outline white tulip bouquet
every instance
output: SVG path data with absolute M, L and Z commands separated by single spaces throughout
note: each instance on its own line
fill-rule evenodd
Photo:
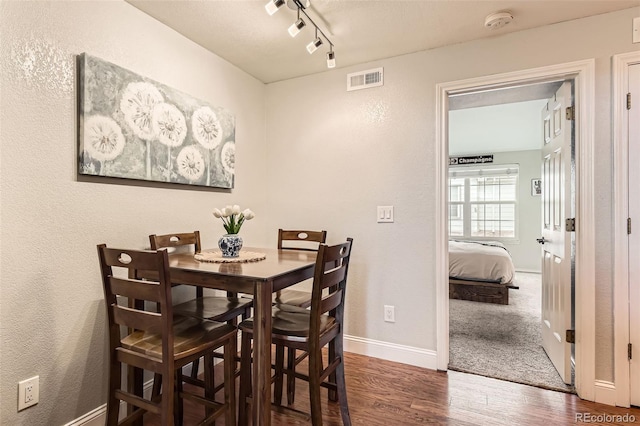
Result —
M 217 218 L 219 218 L 223 221 L 223 225 L 228 234 L 238 234 L 245 220 L 252 220 L 256 215 L 248 208 L 242 211 L 241 210 L 239 205 L 228 205 L 222 209 L 215 208 L 213 211 L 213 215 Z

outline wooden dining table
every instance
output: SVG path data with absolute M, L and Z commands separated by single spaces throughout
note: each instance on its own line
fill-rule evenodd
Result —
M 252 408 L 253 426 L 269 426 L 271 421 L 271 340 L 272 296 L 274 292 L 313 277 L 316 255 L 314 251 L 282 250 L 267 248 L 254 248 L 248 247 L 241 250 L 266 255 L 265 259 L 243 263 L 215 263 L 196 260 L 193 253 L 173 253 L 169 255 L 170 271 L 172 283 L 189 285 L 238 293 L 252 294 L 254 299 L 253 369 L 252 396 Z

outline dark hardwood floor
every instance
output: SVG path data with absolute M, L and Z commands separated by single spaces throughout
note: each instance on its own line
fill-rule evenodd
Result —
M 397 426 L 435 424 L 448 425 L 568 425 L 581 423 L 576 416 L 590 417 L 592 425 L 607 425 L 640 424 L 640 408 L 627 409 L 583 401 L 575 395 L 551 391 L 524 385 L 453 371 L 439 372 L 350 353 L 346 353 L 345 358 L 349 407 L 353 424 L 371 426 Z M 338 404 L 327 403 L 326 392 L 323 396 L 324 426 L 342 426 Z M 288 414 L 272 413 L 272 426 L 311 425 L 308 421 Z M 297 380 L 295 409 L 308 412 L 307 386 L 305 382 Z M 201 406 L 185 404 L 185 425 L 197 424 L 201 417 Z M 594 417 L 603 415 L 635 417 L 635 422 L 625 423 L 624 418 L 609 417 L 598 421 Z M 159 425 L 158 419 L 148 415 L 145 419 L 145 425 Z M 217 420 L 216 425 L 224 425 L 224 420 Z

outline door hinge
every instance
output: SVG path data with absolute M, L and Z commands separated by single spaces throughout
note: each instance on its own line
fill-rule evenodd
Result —
M 566 330 L 566 334 L 565 339 L 567 343 L 575 343 L 575 330 Z
M 566 108 L 566 119 L 569 120 L 574 120 L 575 118 L 575 107 L 573 106 L 571 106 Z
M 628 359 L 631 360 L 632 358 L 632 344 L 630 343 L 628 343 Z
M 631 108 L 631 93 L 627 93 L 626 100 L 626 106 L 627 110 L 630 110 Z
M 628 218 L 627 221 L 627 233 L 630 234 L 631 234 L 631 218 Z
M 575 218 L 567 218 L 565 224 L 565 228 L 566 232 L 575 232 Z

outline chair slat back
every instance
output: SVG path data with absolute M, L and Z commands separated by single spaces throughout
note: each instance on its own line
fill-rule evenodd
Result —
M 146 251 L 110 248 L 101 243 L 98 249 L 103 285 L 108 314 L 110 347 L 112 352 L 121 346 L 121 326 L 127 327 L 131 330 L 140 330 L 149 331 L 162 336 L 163 359 L 173 359 L 172 309 L 171 288 L 168 255 L 166 249 L 155 251 Z M 133 278 L 125 278 L 135 276 L 135 270 L 157 271 L 158 281 L 145 281 Z M 158 312 L 146 311 L 143 306 L 145 301 L 157 302 L 159 308 Z M 113 272 L 121 272 L 116 276 Z
M 343 297 L 343 290 L 337 290 L 322 298 L 322 299 L 319 311 L 323 312 L 329 312 L 335 309 L 342 303 Z
M 149 236 L 151 249 L 156 250 L 167 247 L 179 247 L 189 245 L 194 245 L 194 249 L 195 253 L 201 253 L 201 243 L 199 230 L 191 233 L 180 233 L 160 235 L 153 234 Z
M 327 231 L 291 230 L 287 230 L 279 229 L 278 234 L 278 249 L 291 249 L 313 251 L 317 251 L 319 244 L 325 244 Z M 317 244 L 307 244 L 309 243 L 319 243 Z
M 157 282 L 144 281 L 130 278 L 126 279 L 111 276 L 109 277 L 110 281 L 111 289 L 114 294 L 129 298 L 155 302 L 158 303 L 161 299 L 161 295 L 159 291 L 159 286 Z
M 133 329 L 146 331 L 161 334 L 162 324 L 162 315 L 158 313 L 148 312 L 144 312 L 137 309 L 117 305 L 112 307 L 113 309 L 114 320 L 116 324 L 122 325 Z
M 342 322 L 344 315 L 344 305 L 347 277 L 353 239 L 349 237 L 345 243 L 332 246 L 321 244 L 317 256 L 313 283 L 310 322 L 310 341 L 319 336 L 320 316 L 328 312 L 338 323 Z M 328 288 L 328 292 L 322 291 Z
M 194 253 L 200 253 L 202 249 L 200 235 L 199 231 L 195 231 L 188 233 L 179 233 L 159 235 L 153 234 L 149 236 L 151 250 L 157 250 L 162 248 L 177 247 L 183 247 L 193 245 Z M 203 297 L 204 293 L 202 287 L 196 287 L 196 297 L 199 298 Z
M 339 267 L 340 265 L 341 259 L 330 259 L 325 266 L 325 272 L 321 283 L 320 284 L 322 290 L 328 287 L 337 285 L 346 278 L 346 268 Z M 335 265 L 338 268 L 332 269 Z

